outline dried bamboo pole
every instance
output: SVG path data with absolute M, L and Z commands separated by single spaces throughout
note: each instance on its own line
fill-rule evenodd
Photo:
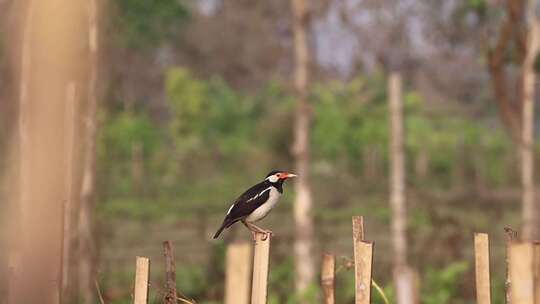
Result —
M 535 294 L 534 295 L 536 304 L 540 304 L 540 243 L 536 242 L 533 247 L 534 261 L 534 290 Z
M 270 248 L 271 234 L 257 233 L 255 235 L 253 270 L 251 304 L 265 304 L 267 297 L 267 285 L 269 265 L 269 258 Z
M 474 236 L 475 260 L 476 288 L 476 296 L 478 304 L 491 304 L 490 274 L 490 267 L 489 244 L 489 236 L 485 233 L 475 233 Z
M 76 115 L 76 83 L 73 81 L 68 84 L 66 89 L 65 118 L 65 136 L 66 140 L 65 147 L 66 162 L 64 167 L 66 176 L 65 183 L 66 190 L 63 208 L 63 223 L 62 266 L 62 283 L 61 302 L 66 302 L 70 300 L 68 294 L 71 280 L 70 275 L 71 275 L 72 247 L 72 243 L 74 238 L 72 234 L 73 227 L 72 220 L 74 215 L 73 208 L 73 192 L 74 158 L 75 126 L 77 118 Z
M 506 265 L 506 269 L 505 292 L 505 302 L 506 304 L 510 304 L 511 302 L 511 289 L 510 266 L 510 248 L 511 244 L 517 240 L 518 240 L 518 236 L 517 232 L 510 227 L 504 227 L 505 234 L 506 256 L 505 261 Z
M 511 282 L 511 304 L 534 304 L 534 285 L 533 262 L 533 245 L 530 243 L 513 243 L 510 247 L 510 268 L 509 270 Z
M 249 302 L 251 262 L 251 247 L 249 243 L 244 242 L 242 243 L 234 243 L 228 246 L 226 257 L 226 269 L 225 304 L 248 304 Z
M 353 232 L 353 240 L 359 240 L 361 241 L 365 240 L 364 225 L 364 220 L 363 216 L 353 216 L 352 218 Z
M 323 293 L 323 300 L 325 304 L 335 304 L 335 256 L 331 254 L 323 254 L 321 277 L 321 282 Z
M 355 304 L 370 304 L 371 300 L 372 263 L 373 257 L 373 243 L 364 241 L 364 236 L 363 217 L 359 216 L 352 217 L 353 229 L 353 243 L 354 251 L 355 273 Z
M 163 245 L 165 260 L 166 282 L 166 294 L 164 298 L 164 304 L 176 304 L 178 296 L 177 297 L 176 282 L 176 273 L 174 252 L 174 248 L 171 241 L 164 241 Z
M 135 278 L 134 299 L 134 304 L 148 304 L 148 288 L 149 278 L 150 262 L 148 258 L 144 257 L 136 257 L 136 274 Z

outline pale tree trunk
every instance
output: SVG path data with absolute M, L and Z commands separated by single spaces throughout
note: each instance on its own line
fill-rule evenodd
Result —
M 76 87 L 75 82 L 71 82 L 66 89 L 65 122 L 65 153 L 66 157 L 65 168 L 66 181 L 65 186 L 65 196 L 63 210 L 63 245 L 62 278 L 62 302 L 67 303 L 71 297 L 70 293 L 71 289 L 71 275 L 72 253 L 73 236 L 72 231 L 74 228 L 72 219 L 74 215 L 73 189 L 74 185 L 74 148 L 75 134 L 76 112 Z
M 95 194 L 96 147 L 97 127 L 97 77 L 98 55 L 98 33 L 97 0 L 92 0 L 88 2 L 88 31 L 89 54 L 88 97 L 88 103 L 85 120 L 84 156 L 83 173 L 82 183 L 80 196 L 79 219 L 78 230 L 79 244 L 78 261 L 79 265 L 78 274 L 79 290 L 82 302 L 86 304 L 93 303 L 94 297 L 95 263 L 95 248 L 93 230 L 93 213 Z
M 406 236 L 407 220 L 405 196 L 405 163 L 404 140 L 403 104 L 402 95 L 402 83 L 400 74 L 396 72 L 391 72 L 389 79 L 389 100 L 390 122 L 391 133 L 390 140 L 390 158 L 391 162 L 390 173 L 390 201 L 392 217 L 391 229 L 392 233 L 393 253 L 393 272 L 396 291 L 397 304 L 414 304 L 414 299 L 413 282 L 414 275 L 407 263 L 407 240 Z
M 17 194 L 18 204 L 13 210 L 19 219 L 19 223 L 12 222 L 14 234 L 19 233 L 24 227 L 23 223 L 27 221 L 24 219 L 25 213 L 24 206 L 28 205 L 27 193 L 29 173 L 28 170 L 28 162 L 24 160 L 30 159 L 29 133 L 28 119 L 29 111 L 28 92 L 30 69 L 30 52 L 32 45 L 31 34 L 33 18 L 33 0 L 28 0 L 25 12 L 23 8 L 24 4 L 19 7 L 19 13 L 23 16 L 19 18 L 20 24 L 23 28 L 20 39 L 22 44 L 21 53 L 20 71 L 18 105 L 18 149 L 19 159 L 17 159 L 19 164 L 18 172 L 19 176 Z M 22 252 L 22 243 L 19 239 L 15 238 L 9 255 L 8 266 L 9 277 L 8 280 L 8 298 L 7 300 L 9 304 L 17 302 L 15 290 L 18 283 L 13 277 L 19 270 Z
M 537 240 L 540 238 L 538 208 L 535 203 L 534 166 L 534 113 L 535 91 L 535 72 L 534 65 L 539 49 L 540 29 L 539 21 L 535 13 L 535 1 L 528 0 L 529 9 L 527 11 L 528 26 L 527 43 L 527 50 L 523 66 L 523 92 L 522 123 L 520 153 L 521 157 L 522 206 L 523 228 L 522 237 L 526 240 Z
M 308 100 L 308 85 L 309 51 L 307 34 L 309 26 L 307 0 L 292 0 L 293 16 L 294 47 L 295 59 L 295 85 L 298 101 L 298 105 L 296 113 L 294 131 L 294 143 L 292 149 L 296 163 L 296 172 L 298 176 L 295 181 L 296 198 L 294 203 L 295 237 L 294 251 L 295 259 L 295 283 L 297 292 L 302 295 L 314 279 L 313 242 L 313 221 L 311 212 L 312 206 L 312 198 L 309 180 L 309 169 L 310 153 L 309 148 L 311 110 Z
M 61 299 L 63 226 L 63 203 L 66 197 L 66 175 L 65 162 L 66 156 L 64 131 L 66 127 L 67 115 L 65 110 L 66 88 L 70 81 L 77 78 L 77 72 L 80 68 L 77 39 L 81 35 L 77 22 L 80 18 L 80 2 L 64 0 L 43 0 L 41 1 L 27 1 L 26 20 L 20 25 L 25 28 L 23 32 L 22 63 L 16 68 L 20 68 L 19 125 L 20 150 L 18 154 L 20 164 L 20 183 L 18 191 L 20 216 L 16 234 L 18 250 L 11 271 L 8 303 L 59 303 Z

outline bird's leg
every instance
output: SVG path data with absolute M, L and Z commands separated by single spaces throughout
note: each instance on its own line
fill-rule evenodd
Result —
M 243 221 L 241 221 L 244 226 L 249 229 L 252 235 L 253 239 L 254 243 L 256 240 L 256 235 L 257 231 L 253 230 L 253 228 L 246 222 L 242 220 Z

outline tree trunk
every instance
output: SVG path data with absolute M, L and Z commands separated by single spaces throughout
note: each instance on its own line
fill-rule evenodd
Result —
M 534 67 L 536 58 L 539 50 L 540 29 L 539 21 L 535 13 L 535 1 L 529 0 L 527 13 L 528 21 L 527 50 L 523 66 L 523 85 L 522 126 L 520 152 L 521 156 L 522 207 L 523 227 L 522 234 L 524 240 L 536 240 L 540 239 L 539 212 L 535 202 L 534 179 L 534 113 L 535 91 L 535 71 Z
M 65 197 L 63 209 L 63 250 L 62 273 L 62 302 L 67 303 L 71 297 L 70 293 L 72 284 L 71 283 L 72 246 L 73 242 L 73 236 L 72 232 L 74 228 L 73 222 L 74 210 L 73 194 L 74 180 L 74 158 L 75 124 L 77 119 L 76 114 L 76 86 L 74 81 L 68 85 L 66 92 L 66 99 L 65 112 L 66 116 L 65 129 L 65 151 L 66 159 L 65 172 L 66 176 L 65 191 Z
M 81 35 L 77 22 L 81 16 L 80 2 L 63 0 L 45 0 L 41 1 L 27 1 L 26 21 L 20 25 L 24 27 L 21 65 L 12 69 L 20 69 L 19 106 L 19 128 L 20 150 L 17 156 L 20 163 L 20 183 L 18 190 L 20 216 L 16 234 L 18 251 L 12 265 L 8 303 L 60 303 L 61 293 L 63 250 L 63 203 L 66 198 L 66 152 L 64 148 L 67 143 L 64 133 L 67 114 L 65 110 L 66 96 L 66 88 L 70 82 L 77 78 L 77 73 L 80 69 L 77 38 Z
M 313 221 L 311 212 L 312 206 L 312 198 L 309 180 L 309 169 L 310 153 L 309 148 L 311 110 L 308 100 L 308 84 L 309 50 L 307 34 L 309 27 L 309 18 L 306 0 L 292 0 L 292 4 L 294 20 L 293 21 L 295 64 L 295 85 L 298 101 L 298 105 L 296 113 L 294 131 L 294 143 L 292 149 L 296 163 L 296 172 L 298 176 L 295 182 L 296 197 L 294 205 L 295 232 L 296 236 L 294 247 L 295 261 L 295 279 L 296 289 L 299 294 L 303 294 L 314 280 L 314 263 L 312 254 L 313 246 Z
M 391 162 L 390 187 L 390 201 L 392 216 L 392 241 L 394 250 L 393 255 L 393 272 L 398 304 L 413 304 L 414 299 L 413 284 L 413 273 L 407 263 L 407 244 L 406 233 L 407 219 L 405 200 L 405 166 L 403 113 L 402 86 L 400 73 L 392 72 L 389 78 L 389 103 L 391 136 L 390 137 L 391 143 L 390 158 Z
M 95 249 L 93 231 L 93 213 L 95 194 L 96 147 L 97 125 L 97 119 L 96 115 L 97 107 L 97 76 L 98 54 L 98 47 L 97 0 L 92 0 L 88 2 L 88 29 L 89 57 L 88 62 L 89 66 L 88 85 L 88 103 L 85 121 L 84 156 L 83 175 L 80 197 L 79 218 L 78 232 L 79 240 L 79 250 L 78 255 L 79 261 L 79 269 L 78 278 L 80 295 L 83 303 L 88 304 L 94 302 L 95 258 Z

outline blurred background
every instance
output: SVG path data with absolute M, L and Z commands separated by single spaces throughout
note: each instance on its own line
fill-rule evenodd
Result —
M 172 240 L 176 248 L 178 290 L 199 303 L 224 303 L 224 257 L 227 244 L 252 237 L 244 227 L 236 224 L 217 240 L 211 239 L 235 197 L 276 168 L 300 174 L 297 181 L 287 181 L 281 203 L 259 226 L 274 231 L 269 282 L 269 303 L 320 303 L 320 261 L 323 251 L 337 254 L 337 303 L 354 303 L 354 273 L 345 265 L 352 254 L 351 215 L 364 215 L 367 238 L 375 242 L 374 277 L 394 303 L 412 303 L 401 299 L 393 283 L 402 268 L 417 278 L 421 304 L 471 303 L 475 300 L 473 232 L 489 232 L 491 239 L 493 302 L 504 302 L 505 225 L 515 228 L 526 240 L 540 237 L 539 209 L 533 176 L 540 150 L 534 135 L 534 95 L 538 30 L 533 1 L 476 0 L 450 1 L 412 0 L 276 0 L 270 1 L 228 0 L 92 0 L 76 8 L 79 15 L 68 45 L 78 67 L 65 69 L 77 74 L 66 87 L 59 108 L 65 121 L 58 129 L 65 194 L 56 218 L 42 219 L 46 223 L 63 223 L 61 246 L 64 303 L 97 303 L 96 281 L 107 303 L 131 303 L 135 256 L 149 256 L 153 262 L 151 285 L 163 286 L 162 240 Z M 33 77 L 32 66 L 25 59 L 50 49 L 32 46 L 31 1 L 0 0 L 0 155 L 2 208 L 0 238 L 0 298 L 8 298 L 11 253 L 16 253 L 19 217 L 24 215 L 24 194 L 14 194 L 37 169 L 25 157 L 25 123 L 46 114 L 49 108 L 24 116 L 30 101 L 25 103 L 25 77 Z M 26 151 L 40 154 L 39 140 L 34 139 Z M 162 301 L 159 289 L 151 289 L 152 304 Z M 44 78 L 61 73 L 53 65 Z M 384 303 L 376 292 L 373 303 Z

